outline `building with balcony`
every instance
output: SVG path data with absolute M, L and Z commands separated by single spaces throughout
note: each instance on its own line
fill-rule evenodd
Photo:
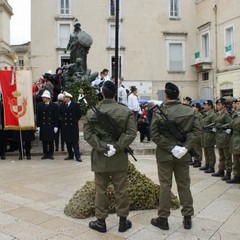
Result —
M 164 85 L 170 81 L 175 83 L 180 87 L 181 97 L 188 96 L 195 98 L 215 99 L 220 96 L 231 95 L 240 96 L 238 83 L 239 77 L 239 58 L 240 47 L 238 42 L 240 31 L 239 22 L 240 20 L 237 1 L 217 0 L 193 0 L 189 1 L 177 0 L 119 0 L 120 4 L 119 39 L 119 77 L 124 78 L 124 85 L 128 88 L 133 85 L 137 86 L 139 96 L 161 100 L 164 99 Z M 33 80 L 37 80 L 43 73 L 51 69 L 53 71 L 60 66 L 69 63 L 69 52 L 65 53 L 64 50 L 68 44 L 69 36 L 73 29 L 73 24 L 76 18 L 81 24 L 81 28 L 93 37 L 93 42 L 88 55 L 88 67 L 93 71 L 100 71 L 104 68 L 110 69 L 110 75 L 114 74 L 115 23 L 115 14 L 116 4 L 115 0 L 59 0 L 53 1 L 44 0 L 40 1 L 32 1 L 31 8 L 31 62 L 33 74 Z

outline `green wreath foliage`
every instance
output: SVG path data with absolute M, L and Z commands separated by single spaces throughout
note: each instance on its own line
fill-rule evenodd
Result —
M 92 104 L 98 104 L 98 99 L 96 95 L 96 89 L 92 88 L 89 82 L 85 81 L 76 81 L 72 83 L 70 84 L 72 85 L 67 86 L 66 89 L 67 92 L 71 93 L 75 102 L 78 102 L 79 95 L 81 91 L 85 93 L 84 94 L 88 96 L 88 99 L 90 99 Z M 83 101 L 79 101 L 80 105 L 82 114 L 85 115 L 88 109 L 88 108 L 87 104 Z
M 159 200 L 160 186 L 156 184 L 150 179 L 145 175 L 140 172 L 136 169 L 135 165 L 129 162 L 128 172 L 128 176 L 127 180 L 128 184 L 127 189 L 128 189 L 130 210 L 136 210 L 157 209 Z M 83 187 L 75 193 L 69 201 L 69 203 L 65 206 L 64 213 L 69 216 L 74 218 L 78 218 L 82 219 L 94 216 L 95 214 L 95 194 L 96 190 L 94 181 L 87 181 Z M 107 193 L 109 200 L 109 213 L 115 212 L 116 201 L 115 196 L 113 184 L 110 181 L 107 188 Z M 180 207 L 180 204 L 178 199 L 172 192 L 171 197 L 171 208 L 176 209 Z

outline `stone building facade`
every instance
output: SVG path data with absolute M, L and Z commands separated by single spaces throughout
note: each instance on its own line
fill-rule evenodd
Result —
M 124 78 L 124 85 L 128 87 L 135 85 L 139 89 L 138 96 L 149 98 L 163 100 L 164 84 L 170 80 L 179 86 L 181 93 L 181 97 L 188 96 L 195 98 L 214 99 L 220 96 L 230 95 L 239 96 L 238 88 L 240 55 L 239 37 L 240 33 L 238 2 L 234 0 L 151 0 L 120 0 L 119 75 Z M 93 44 L 88 55 L 88 67 L 94 71 L 100 71 L 104 68 L 110 69 L 110 75 L 114 74 L 115 10 L 116 4 L 115 0 L 58 0 L 54 1 L 43 0 L 39 1 L 32 1 L 31 8 L 31 62 L 33 74 L 33 81 L 38 79 L 42 73 L 51 69 L 53 71 L 69 61 L 69 52 L 64 53 L 70 34 L 73 30 L 73 24 L 76 18 L 81 24 L 81 28 L 92 36 Z M 231 46 L 231 62 L 229 56 L 229 46 Z
M 32 69 L 31 60 L 31 44 L 32 43 L 28 42 L 27 43 L 15 45 L 11 45 L 11 49 L 14 55 L 15 65 L 18 69 L 23 70 L 23 69 L 27 70 L 31 70 Z
M 13 66 L 13 57 L 14 57 L 10 47 L 10 21 L 11 17 L 13 14 L 12 9 L 7 0 L 0 0 L 0 68 L 11 66 Z

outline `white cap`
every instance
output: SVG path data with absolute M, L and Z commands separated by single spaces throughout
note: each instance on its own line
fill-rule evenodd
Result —
M 62 101 L 64 97 L 64 95 L 65 94 L 61 93 L 60 94 L 59 93 L 57 97 L 58 101 Z
M 45 90 L 42 95 L 41 97 L 43 98 L 43 97 L 51 99 L 49 98 L 51 98 L 50 93 L 48 90 Z
M 73 96 L 69 93 L 65 91 L 64 92 L 63 91 L 64 97 L 68 97 L 72 98 Z

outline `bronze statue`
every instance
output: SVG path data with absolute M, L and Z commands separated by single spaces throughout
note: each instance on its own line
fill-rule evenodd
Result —
M 82 65 L 85 72 L 87 71 L 87 55 L 91 46 L 93 41 L 91 36 L 85 32 L 81 30 L 81 25 L 77 20 L 74 24 L 74 31 L 70 36 L 69 42 L 66 49 L 65 50 L 65 54 L 69 49 L 70 51 L 70 63 L 75 63 L 77 58 L 81 58 L 82 60 Z
M 76 18 L 74 25 L 74 31 L 70 36 L 69 42 L 66 49 L 64 50 L 65 54 L 69 49 L 70 51 L 70 64 L 63 66 L 63 75 L 62 75 L 65 81 L 67 86 L 70 86 L 72 82 L 79 81 L 86 81 L 90 82 L 94 80 L 98 75 L 98 73 L 97 72 L 91 73 L 91 69 L 87 69 L 87 55 L 91 46 L 93 42 L 92 37 L 88 34 L 85 32 L 81 30 L 81 25 Z

